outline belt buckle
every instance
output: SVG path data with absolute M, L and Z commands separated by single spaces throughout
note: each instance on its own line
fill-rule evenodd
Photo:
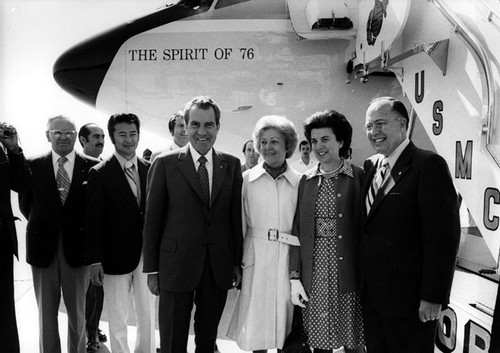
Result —
M 279 235 L 279 230 L 277 229 L 269 229 L 268 232 L 268 240 L 271 241 L 278 241 Z

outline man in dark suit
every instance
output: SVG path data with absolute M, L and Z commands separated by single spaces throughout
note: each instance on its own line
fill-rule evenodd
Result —
M 99 342 L 107 342 L 107 337 L 99 328 L 99 323 L 102 313 L 104 298 L 104 293 L 103 286 L 96 286 L 90 281 L 86 294 L 86 311 L 85 309 L 87 342 L 86 347 L 88 353 L 99 349 Z M 102 160 L 100 156 L 103 150 L 105 134 L 102 128 L 94 123 L 87 123 L 81 127 L 78 133 L 78 138 L 83 150 L 83 154 Z
M 361 241 L 361 269 L 363 304 L 367 348 L 370 353 L 388 353 L 433 352 L 435 333 L 441 309 L 448 305 L 460 235 L 459 208 L 458 200 L 447 165 L 443 158 L 435 153 L 417 148 L 407 137 L 409 119 L 406 108 L 400 101 L 389 97 L 382 97 L 371 102 L 367 111 L 365 129 L 369 142 L 378 154 L 367 160 L 364 165 L 367 178 L 364 186 L 365 208 L 364 230 Z
M 26 192 L 29 187 L 29 171 L 21 148 L 18 143 L 18 137 L 15 127 L 0 122 L 0 237 L 0 313 L 2 313 L 2 318 L 0 321 L 0 345 L 2 352 L 9 353 L 19 353 L 19 342 L 15 312 L 14 291 L 13 260 L 13 255 L 18 256 L 18 249 L 16 231 L 14 222 L 16 218 L 13 214 L 11 204 L 11 190 L 18 192 Z
M 212 149 L 220 127 L 220 108 L 210 97 L 197 97 L 186 104 L 184 114 L 190 144 L 179 150 L 160 155 L 155 161 L 148 175 L 146 214 L 144 233 L 144 272 L 148 273 L 148 285 L 152 293 L 160 296 L 159 320 L 161 344 L 161 351 L 165 353 L 186 353 L 191 312 L 194 300 L 197 309 L 194 316 L 196 353 L 213 353 L 218 327 L 227 296 L 227 290 L 241 281 L 240 266 L 242 254 L 241 193 L 242 178 L 239 158 Z
M 145 206 L 147 172 L 149 168 L 149 163 L 136 155 L 140 132 L 140 120 L 135 114 L 115 114 L 110 117 L 108 124 L 108 133 L 116 151 L 112 156 L 91 169 L 88 182 L 86 227 L 87 243 L 87 260 L 91 280 L 94 285 L 100 286 L 104 285 L 105 301 L 109 316 L 109 327 L 111 351 L 126 353 L 130 352 L 127 340 L 127 321 L 130 297 L 133 296 L 137 322 L 137 333 L 136 352 L 153 352 L 155 348 L 154 327 L 154 297 L 149 291 L 147 285 L 147 276 L 143 273 L 142 244 L 143 217 Z
M 61 351 L 58 329 L 58 310 L 62 291 L 68 314 L 68 353 L 85 353 L 85 294 L 88 284 L 87 270 L 84 264 L 84 245 L 85 193 L 88 171 L 99 160 L 77 153 L 74 149 L 76 138 L 76 127 L 72 120 L 63 116 L 57 116 L 49 119 L 47 127 L 46 136 L 52 147 L 52 151 L 28 161 L 31 172 L 31 188 L 28 193 L 20 195 L 20 209 L 28 220 L 26 235 L 27 239 L 27 261 L 32 267 L 34 288 L 39 311 L 40 343 L 40 353 L 57 353 Z

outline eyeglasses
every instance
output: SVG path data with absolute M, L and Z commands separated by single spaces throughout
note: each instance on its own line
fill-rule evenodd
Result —
M 366 132 L 370 132 L 374 129 L 380 130 L 384 130 L 385 126 L 391 122 L 384 120 L 378 120 L 373 123 L 368 123 L 363 126 L 363 130 Z M 398 118 L 397 118 L 393 121 L 397 121 L 400 119 Z
M 62 136 L 63 135 L 68 138 L 72 137 L 76 135 L 76 131 L 74 130 L 49 130 L 49 133 L 58 138 Z

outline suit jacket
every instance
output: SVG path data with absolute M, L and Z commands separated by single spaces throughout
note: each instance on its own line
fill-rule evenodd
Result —
M 141 201 L 139 205 L 117 158 L 113 156 L 91 169 L 88 182 L 86 227 L 87 243 L 87 264 L 101 263 L 105 274 L 119 275 L 132 272 L 139 264 L 142 248 L 142 231 L 144 220 L 144 215 L 146 192 L 146 182 L 149 163 L 138 156 L 137 161 L 141 192 Z
M 242 254 L 242 230 L 241 197 L 242 178 L 239 158 L 213 150 L 213 178 L 210 207 L 204 203 L 201 188 L 188 145 L 181 149 L 159 156 L 154 162 L 148 175 L 147 199 L 144 232 L 144 273 L 159 271 L 161 289 L 174 292 L 186 292 L 194 290 L 200 280 L 207 258 L 215 278 L 216 283 L 222 290 L 231 288 L 233 266 L 240 266 Z
M 458 198 L 446 163 L 443 158 L 432 152 L 419 149 L 411 142 L 403 151 L 392 170 L 389 182 L 379 190 L 368 216 L 364 207 L 364 228 L 361 240 L 361 270 L 364 288 L 368 293 L 375 307 L 381 314 L 391 317 L 416 317 L 420 300 L 448 305 L 460 235 L 459 208 Z M 376 170 L 376 159 L 373 157 L 365 162 L 366 181 L 363 194 L 365 198 Z
M 0 229 L 5 232 L 1 235 L 7 238 L 2 240 L 1 245 L 9 244 L 8 248 L 3 250 L 18 257 L 18 247 L 15 224 L 14 223 L 15 218 L 12 211 L 11 202 L 11 189 L 19 193 L 28 191 L 29 187 L 29 170 L 24 155 L 22 153 L 13 153 L 9 151 L 7 156 L 4 151 L 0 146 Z
M 74 170 L 68 195 L 63 207 L 60 199 L 52 162 L 52 151 L 41 156 L 29 160 L 28 163 L 31 170 L 31 187 L 29 192 L 20 195 L 20 205 L 21 211 L 28 220 L 26 235 L 27 261 L 31 265 L 39 267 L 49 267 L 57 251 L 59 239 L 61 239 L 64 253 L 69 266 L 74 267 L 84 266 L 84 258 L 85 238 L 84 231 L 85 209 L 85 193 L 89 168 L 98 163 L 97 159 L 76 152 Z
M 360 167 L 345 162 L 344 167 L 337 177 L 333 176 L 334 189 L 336 194 L 335 208 L 338 216 L 336 222 L 337 246 L 337 256 L 342 258 L 338 263 L 339 291 L 343 293 L 358 291 L 358 255 L 361 224 L 361 212 L 360 208 L 361 194 L 364 172 Z M 313 272 L 315 233 L 316 229 L 315 206 L 318 196 L 321 177 L 317 173 L 317 168 L 307 171 L 302 177 L 299 185 L 298 200 L 295 214 L 293 232 L 300 240 L 300 247 L 291 247 L 289 271 L 300 271 L 302 284 L 307 292 L 311 293 Z

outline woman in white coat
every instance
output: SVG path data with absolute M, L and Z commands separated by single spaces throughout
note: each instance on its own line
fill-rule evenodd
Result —
M 274 348 L 281 349 L 285 339 L 291 328 L 293 309 L 291 301 L 288 262 L 290 247 L 299 245 L 297 237 L 291 235 L 296 204 L 300 174 L 287 164 L 286 159 L 292 156 L 297 144 L 297 133 L 292 122 L 281 116 L 264 116 L 256 124 L 253 135 L 254 143 L 264 161 L 244 173 L 242 193 L 244 246 L 242 264 L 242 285 L 228 331 L 228 337 L 233 338 L 241 349 L 260 353 Z

